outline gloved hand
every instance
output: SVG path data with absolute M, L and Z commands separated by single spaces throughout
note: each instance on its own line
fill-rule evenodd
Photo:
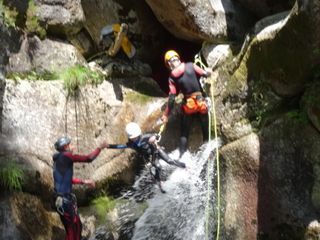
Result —
M 206 73 L 206 77 L 210 77 L 212 73 L 212 69 L 210 68 L 205 68 Z
M 206 104 L 208 109 L 211 109 L 212 103 L 210 98 L 208 97 L 205 98 Z
M 161 137 L 161 135 L 157 134 L 155 136 L 155 140 L 158 141 L 160 141 Z

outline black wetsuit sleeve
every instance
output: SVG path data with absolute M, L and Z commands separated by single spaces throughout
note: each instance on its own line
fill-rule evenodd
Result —
M 128 144 L 109 144 L 108 148 L 113 149 L 122 149 L 129 148 Z

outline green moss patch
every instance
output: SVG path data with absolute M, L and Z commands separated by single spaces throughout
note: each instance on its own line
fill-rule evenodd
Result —
M 57 78 L 63 80 L 64 86 L 68 93 L 68 95 L 75 95 L 76 91 L 78 90 L 80 86 L 83 86 L 87 84 L 92 84 L 96 85 L 101 83 L 104 79 L 103 75 L 97 72 L 91 70 L 83 66 L 79 65 L 74 66 L 66 69 L 61 72 L 57 73 Z
M 41 39 L 44 39 L 46 35 L 46 29 L 42 25 L 39 20 L 36 14 L 37 8 L 33 0 L 30 0 L 29 3 L 28 8 L 26 13 L 26 17 L 25 28 L 28 33 L 34 33 L 38 35 Z
M 106 215 L 109 211 L 113 210 L 116 204 L 116 202 L 113 198 L 106 196 L 101 196 L 92 200 L 91 203 L 94 206 L 95 210 L 96 213 L 99 219 L 99 221 L 101 221 L 105 220 Z
M 22 72 L 24 73 L 14 72 L 8 73 L 6 76 L 7 79 L 11 79 L 15 81 L 24 80 L 29 80 L 33 81 L 40 80 L 56 80 L 58 77 L 57 73 L 45 72 L 39 73 L 35 71 L 30 71 L 28 72 Z
M 5 6 L 3 3 L 3 0 L 1 0 L 0 3 L 0 15 L 4 16 L 3 17 L 5 26 L 10 27 L 16 28 L 16 24 L 18 13 L 18 12 L 15 7 L 10 8 L 9 6 Z
M 22 168 L 10 159 L 10 160 L 0 166 L 0 185 L 6 190 L 12 191 L 15 190 L 22 190 L 22 186 L 24 181 L 24 173 Z

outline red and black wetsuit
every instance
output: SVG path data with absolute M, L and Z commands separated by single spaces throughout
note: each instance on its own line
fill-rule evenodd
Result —
M 84 182 L 82 180 L 77 178 L 73 178 L 73 162 L 90 162 L 94 160 L 99 154 L 101 150 L 98 148 L 88 155 L 75 155 L 68 151 L 58 152 L 53 155 L 54 166 L 53 167 L 54 189 L 57 196 L 61 196 L 63 199 L 63 204 L 61 208 L 57 209 L 57 211 L 64 226 L 66 231 L 66 236 L 65 240 L 81 240 L 82 223 L 81 223 L 77 208 L 77 204 L 75 196 L 72 193 L 72 184 L 81 184 Z
M 208 140 L 208 117 L 207 113 L 208 111 L 204 99 L 204 93 L 199 80 L 201 76 L 207 77 L 208 73 L 193 63 L 189 62 L 190 63 L 182 63 L 176 68 L 171 71 L 169 78 L 169 98 L 167 107 L 165 111 L 165 115 L 168 116 L 174 105 L 175 97 L 180 91 L 184 96 L 184 104 L 182 107 L 184 113 L 181 120 L 181 132 L 179 148 L 180 152 L 180 156 L 186 151 L 190 129 L 194 116 L 200 117 L 203 138 L 204 142 Z

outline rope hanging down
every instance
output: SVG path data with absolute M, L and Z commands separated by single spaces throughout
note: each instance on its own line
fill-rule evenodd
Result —
M 209 225 L 210 207 L 210 203 L 212 188 L 212 178 L 210 172 L 211 160 L 209 157 L 207 168 L 207 196 L 205 212 L 205 240 L 209 240 Z M 217 223 L 216 236 L 216 240 L 219 240 L 220 232 L 220 169 L 218 145 L 216 144 L 215 154 L 216 158 L 217 178 Z M 211 117 L 211 113 L 212 111 L 213 119 L 214 133 L 214 137 L 216 140 L 218 136 L 217 131 L 217 125 L 215 108 L 214 93 L 213 83 L 210 88 L 211 89 L 210 93 L 211 97 L 211 110 L 208 111 L 209 123 L 209 143 L 211 140 L 211 121 L 212 121 Z M 206 65 L 202 62 L 201 58 L 200 53 L 199 53 L 195 55 L 194 63 L 196 64 L 203 69 L 206 69 Z
M 219 148 L 217 143 L 216 145 L 216 149 L 215 153 L 216 157 L 217 185 L 217 225 L 216 236 L 216 240 L 219 240 L 220 230 L 220 218 L 221 220 L 220 211 L 221 207 L 220 196 L 220 167 L 219 152 Z M 214 135 L 214 136 L 216 140 L 218 136 L 217 131 L 217 125 L 215 107 L 214 93 L 213 84 L 211 87 L 211 93 L 212 109 L 213 117 Z
M 164 131 L 166 124 L 167 123 L 163 123 L 160 127 L 160 129 L 158 133 L 157 134 L 157 140 L 155 141 L 160 142 L 162 133 Z

